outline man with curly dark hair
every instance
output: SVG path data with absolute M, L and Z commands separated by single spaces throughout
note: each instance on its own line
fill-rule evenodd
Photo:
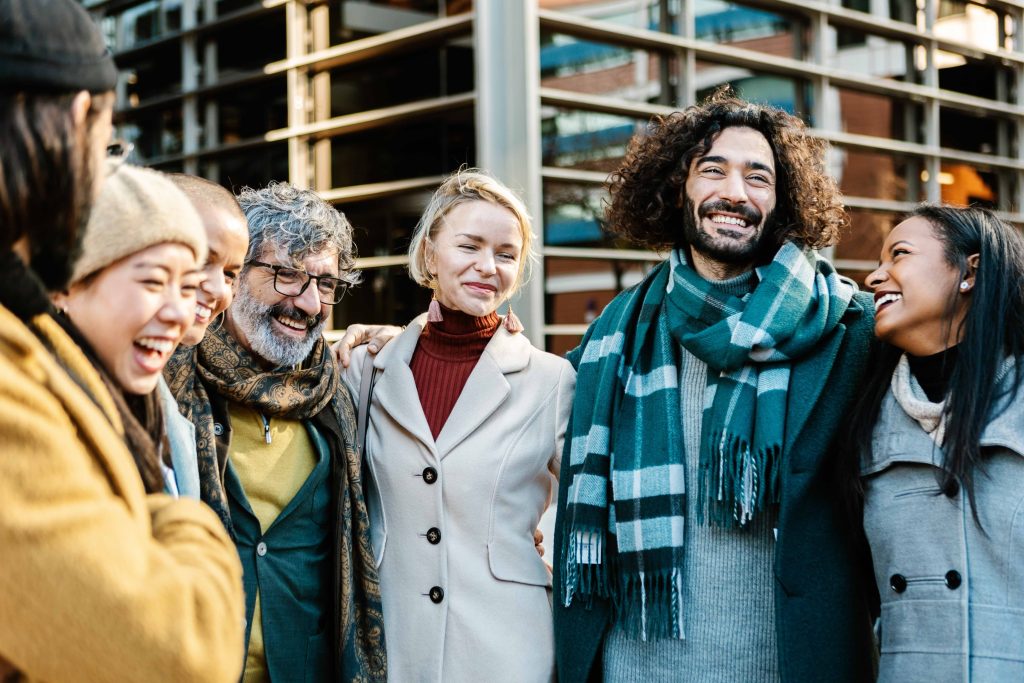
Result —
M 811 137 L 800 120 L 776 108 L 748 103 L 722 90 L 698 106 L 656 120 L 632 141 L 623 166 L 611 176 L 610 228 L 633 243 L 670 253 L 641 283 L 615 297 L 569 357 L 579 374 L 562 473 L 555 546 L 555 626 L 559 681 L 861 681 L 872 679 L 871 600 L 861 538 L 851 536 L 831 485 L 832 442 L 866 364 L 873 323 L 872 301 L 814 251 L 835 242 L 846 219 L 837 188 L 825 167 L 826 144 Z

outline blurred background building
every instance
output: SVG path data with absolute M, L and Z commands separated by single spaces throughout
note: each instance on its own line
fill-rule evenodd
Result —
M 532 338 L 556 353 L 569 349 L 611 296 L 636 282 L 660 255 L 626 248 L 601 232 L 603 181 L 620 161 L 629 139 L 650 117 L 688 106 L 727 82 L 748 99 L 774 104 L 802 117 L 832 148 L 830 165 L 845 195 L 852 226 L 832 255 L 842 271 L 858 280 L 874 266 L 883 236 L 900 214 L 922 199 L 985 204 L 1015 223 L 1024 223 L 1024 91 L 1024 0 L 284 0 L 82 0 L 100 20 L 120 66 L 117 135 L 135 143 L 136 161 L 164 170 L 197 173 L 236 189 L 282 179 L 316 189 L 346 213 L 356 228 L 365 284 L 336 307 L 335 321 L 406 321 L 425 308 L 428 297 L 405 276 L 403 254 L 420 211 L 443 176 L 464 164 L 486 167 L 525 195 L 542 238 L 541 260 L 516 306 Z

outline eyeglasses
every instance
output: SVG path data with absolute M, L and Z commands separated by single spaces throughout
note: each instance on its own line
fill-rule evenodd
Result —
M 248 265 L 271 269 L 274 274 L 274 289 L 280 294 L 291 297 L 301 296 L 307 289 L 311 281 L 316 280 L 316 286 L 320 301 L 325 304 L 334 305 L 341 301 L 346 291 L 346 285 L 342 280 L 329 276 L 313 276 L 301 270 L 285 266 L 254 261 L 249 261 Z
M 113 166 L 117 167 L 126 162 L 134 150 L 134 144 L 122 139 L 114 139 L 107 145 L 106 152 L 107 159 L 111 161 Z

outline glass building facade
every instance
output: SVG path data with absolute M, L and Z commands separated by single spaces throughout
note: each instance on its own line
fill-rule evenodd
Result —
M 336 307 L 335 321 L 405 322 L 425 308 L 429 296 L 406 277 L 404 252 L 412 229 L 432 190 L 446 174 L 464 164 L 487 168 L 522 193 L 535 217 L 541 247 L 533 276 L 515 303 L 533 341 L 559 353 L 575 345 L 586 325 L 618 291 L 636 282 L 662 255 L 631 249 L 604 234 L 601 223 L 605 176 L 620 163 L 630 137 L 652 117 L 693 104 L 726 82 L 747 99 L 774 104 L 803 118 L 817 135 L 831 143 L 830 167 L 843 190 L 852 225 L 831 255 L 842 271 L 859 281 L 874 266 L 883 237 L 902 213 L 921 200 L 984 204 L 1014 223 L 1024 223 L 1024 92 L 1024 1 L 1011 0 L 507 0 L 83 0 L 100 20 L 121 69 L 116 120 L 119 135 L 135 143 L 137 163 L 207 176 L 235 190 L 282 179 L 313 188 L 345 212 L 355 227 L 365 283 Z

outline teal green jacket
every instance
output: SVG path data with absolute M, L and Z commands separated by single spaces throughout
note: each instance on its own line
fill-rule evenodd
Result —
M 775 559 L 775 615 L 780 673 L 783 683 L 804 683 L 810 681 L 857 682 L 873 680 L 874 663 L 877 659 L 871 625 L 878 601 L 863 533 L 853 533 L 847 523 L 835 477 L 836 439 L 851 408 L 867 366 L 873 335 L 873 303 L 871 295 L 859 292 L 839 325 L 814 352 L 793 364 L 793 382 L 808 386 L 823 386 L 817 381 L 800 382 L 800 377 L 829 377 L 820 395 L 789 396 Z M 596 598 L 588 607 L 576 600 L 564 607 L 563 568 L 563 515 L 571 479 L 567 449 L 562 461 L 554 545 L 554 623 L 558 682 L 601 681 L 601 652 L 610 617 L 609 603 Z

